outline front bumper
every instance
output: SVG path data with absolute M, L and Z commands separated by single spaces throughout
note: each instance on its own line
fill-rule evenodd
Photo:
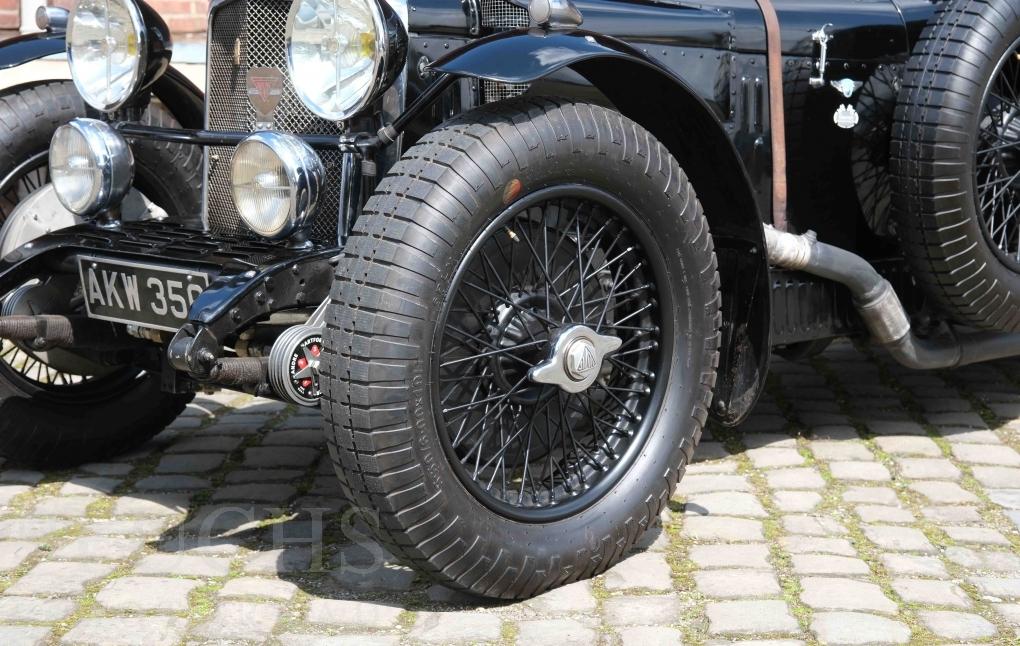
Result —
M 332 282 L 334 261 L 338 248 L 315 245 L 293 248 L 286 243 L 256 240 L 189 229 L 167 222 L 145 221 L 122 224 L 118 229 L 108 231 L 87 223 L 49 233 L 27 244 L 0 260 L 0 294 L 5 294 L 34 278 L 56 274 L 74 274 L 80 255 L 161 264 L 187 270 L 207 272 L 212 277 L 209 287 L 198 296 L 189 311 L 189 322 L 181 328 L 170 345 L 168 356 L 173 367 L 200 377 L 208 374 L 222 350 L 240 331 L 278 311 L 318 306 L 327 296 Z

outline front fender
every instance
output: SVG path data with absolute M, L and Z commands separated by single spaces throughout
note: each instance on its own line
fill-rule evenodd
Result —
M 433 63 L 432 69 L 453 75 L 509 83 L 532 83 L 563 68 L 571 68 L 598 89 L 618 111 L 645 127 L 671 151 L 690 178 L 705 208 L 719 261 L 723 315 L 720 360 L 712 412 L 717 420 L 726 425 L 736 425 L 747 416 L 764 387 L 770 357 L 771 335 L 771 307 L 762 220 L 747 171 L 719 114 L 683 78 L 625 42 L 606 35 L 578 30 L 570 32 L 520 29 L 491 36 L 470 43 Z
M 620 58 L 636 60 L 656 67 L 660 67 L 638 51 L 620 40 L 600 34 L 578 30 L 566 32 L 535 29 L 518 29 L 475 40 L 433 63 L 432 69 L 458 76 L 467 76 L 508 83 L 530 83 L 563 68 L 594 58 Z
M 65 49 L 65 34 L 61 32 L 42 32 L 44 33 L 27 34 L 0 41 L 0 69 L 8 69 L 48 56 L 63 53 Z

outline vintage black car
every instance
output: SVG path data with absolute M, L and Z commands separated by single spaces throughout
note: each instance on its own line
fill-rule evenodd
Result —
M 869 340 L 912 369 L 946 368 L 1020 353 L 1020 0 L 707 0 L 410 0 L 213 0 L 208 25 L 207 87 L 202 93 L 171 66 L 172 43 L 165 22 L 141 0 L 79 0 L 74 11 L 40 10 L 41 33 L 0 44 L 0 68 L 66 50 L 74 82 L 42 81 L 9 90 L 0 101 L 2 359 L 0 363 L 0 453 L 17 462 L 53 467 L 99 459 L 143 442 L 175 418 L 198 389 L 227 387 L 321 409 L 328 443 L 345 496 L 372 516 L 379 539 L 401 559 L 447 585 L 491 597 L 525 597 L 608 569 L 658 520 L 710 417 L 726 427 L 741 423 L 762 391 L 771 353 L 807 358 L 841 335 Z

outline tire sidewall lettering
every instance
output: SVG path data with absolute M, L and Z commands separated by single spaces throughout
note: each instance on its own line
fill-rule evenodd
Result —
M 433 430 L 430 426 L 429 421 L 432 414 L 427 402 L 430 395 L 427 380 L 420 371 L 416 371 L 411 377 L 411 422 L 414 429 L 416 449 L 420 456 L 422 469 L 426 475 L 425 482 L 431 485 L 434 493 L 444 490 L 443 483 L 442 468 L 436 453 L 437 449 L 433 436 Z

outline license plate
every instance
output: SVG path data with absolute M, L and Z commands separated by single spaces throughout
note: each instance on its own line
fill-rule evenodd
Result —
M 187 321 L 190 308 L 195 300 L 209 284 L 209 275 L 201 272 L 135 262 L 85 257 L 79 257 L 79 269 L 88 316 L 92 318 L 141 325 L 153 328 L 175 331 Z

